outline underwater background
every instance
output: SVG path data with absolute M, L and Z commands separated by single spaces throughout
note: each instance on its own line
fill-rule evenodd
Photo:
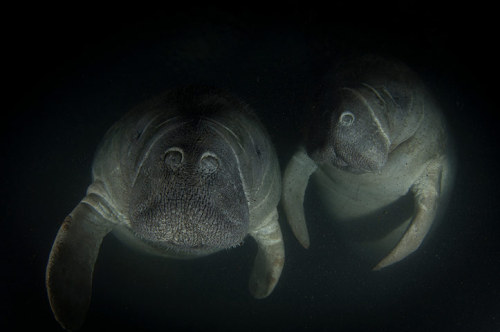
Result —
M 248 291 L 248 279 L 257 247 L 250 237 L 239 247 L 195 260 L 171 260 L 135 252 L 110 235 L 104 239 L 94 272 L 92 301 L 82 331 L 192 331 L 233 330 L 244 331 L 500 331 L 500 209 L 498 201 L 499 169 L 498 57 L 495 10 L 472 3 L 447 7 L 415 0 L 396 3 L 334 2 L 327 7 L 311 2 L 290 1 L 285 3 L 241 2 L 231 4 L 165 3 L 162 7 L 122 5 L 114 7 L 85 3 L 67 5 L 7 6 L 3 14 L 10 18 L 3 23 L 4 88 L 1 128 L 2 155 L 0 241 L 0 331 L 19 331 L 31 329 L 61 330 L 50 309 L 44 283 L 46 262 L 59 225 L 84 195 L 88 185 L 94 152 L 107 129 L 134 105 L 169 88 L 190 84 L 207 84 L 228 90 L 252 106 L 270 133 L 283 170 L 300 141 L 314 95 L 324 73 L 341 57 L 370 53 L 393 56 L 405 62 L 419 74 L 442 107 L 455 141 L 457 157 L 455 182 L 447 212 L 416 253 L 401 262 L 377 272 L 338 238 L 310 189 L 306 194 L 305 206 L 312 246 L 307 251 L 295 240 L 280 208 L 280 223 L 284 237 L 286 260 L 280 280 L 270 297 L 256 301 Z

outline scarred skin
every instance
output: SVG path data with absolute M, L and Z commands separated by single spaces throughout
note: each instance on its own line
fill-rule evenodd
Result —
M 258 250 L 249 284 L 250 290 L 256 298 L 263 298 L 271 293 L 279 278 L 284 262 L 284 251 L 276 207 L 281 193 L 281 182 L 278 162 L 269 138 L 259 121 L 247 105 L 223 92 L 205 88 L 187 88 L 168 92 L 135 108 L 114 125 L 106 134 L 96 154 L 92 169 L 93 180 L 84 198 L 63 222 L 54 242 L 47 267 L 46 282 L 50 303 L 56 318 L 65 329 L 78 329 L 83 323 L 90 301 L 93 268 L 103 238 L 111 231 L 127 244 L 150 254 L 183 259 L 200 257 L 241 244 L 248 234 L 258 243 Z
M 303 205 L 305 191 L 310 176 L 314 173 L 315 189 L 332 219 L 345 236 L 355 234 L 364 239 L 362 245 L 364 252 L 377 256 L 382 252 L 385 256 L 373 269 L 378 270 L 404 259 L 419 247 L 429 230 L 452 183 L 452 156 L 449 136 L 440 110 L 414 72 L 400 62 L 373 56 L 366 56 L 340 65 L 329 78 L 329 82 L 315 109 L 316 116 L 312 123 L 304 144 L 292 158 L 287 167 L 284 176 L 283 203 L 286 215 L 295 235 L 304 247 L 309 247 L 309 237 L 306 226 Z M 413 214 L 407 206 L 409 195 L 412 201 Z M 355 233 L 372 233 L 369 238 Z

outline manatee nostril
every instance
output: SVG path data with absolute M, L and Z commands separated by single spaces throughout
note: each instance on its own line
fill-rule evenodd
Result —
M 166 164 L 173 170 L 177 170 L 180 166 L 183 160 L 183 152 L 181 149 L 177 148 L 171 148 L 166 152 L 164 160 Z
M 355 117 L 353 113 L 349 111 L 345 111 L 341 114 L 340 119 L 340 124 L 342 124 L 344 126 L 351 126 L 355 119 Z
M 214 154 L 210 153 L 206 153 L 201 157 L 200 164 L 200 168 L 202 172 L 209 174 L 214 172 L 218 169 L 219 165 L 219 163 L 218 159 Z

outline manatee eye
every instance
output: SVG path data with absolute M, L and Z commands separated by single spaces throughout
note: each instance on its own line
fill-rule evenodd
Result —
M 213 153 L 207 152 L 202 155 L 200 162 L 200 167 L 201 171 L 207 174 L 210 174 L 214 172 L 218 169 L 219 165 L 219 160 Z
M 355 118 L 354 114 L 348 111 L 345 111 L 341 114 L 340 119 L 340 124 L 344 126 L 350 126 L 354 122 Z
M 173 147 L 173 148 L 168 149 L 165 155 L 164 159 L 166 164 L 173 170 L 177 170 L 180 166 L 183 160 L 183 152 L 181 149 Z

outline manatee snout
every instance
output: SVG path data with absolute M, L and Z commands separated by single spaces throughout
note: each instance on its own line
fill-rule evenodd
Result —
M 340 169 L 359 174 L 377 172 L 384 167 L 387 161 L 388 153 L 383 145 L 378 146 L 375 144 L 360 144 L 354 145 L 350 142 L 342 142 L 342 140 L 337 140 L 328 144 L 322 149 L 319 150 L 312 154 L 312 157 L 315 162 L 319 164 L 327 163 Z
M 134 189 L 133 198 L 130 205 L 131 226 L 135 234 L 144 241 L 159 246 L 176 251 L 185 252 L 200 250 L 211 251 L 234 247 L 241 243 L 248 231 L 249 223 L 249 211 L 241 181 L 237 172 L 230 160 L 224 160 L 223 154 L 206 148 L 171 146 L 163 154 L 163 163 L 155 169 L 143 170 L 150 176 L 140 178 Z
M 346 168 L 350 171 L 356 173 L 378 172 L 386 163 L 388 154 L 383 146 L 378 146 L 375 144 L 359 145 L 356 147 L 349 147 L 347 143 L 342 146 L 339 146 L 337 150 L 338 152 L 332 160 L 332 163 L 336 166 L 342 168 Z
M 193 195 L 188 199 L 182 198 L 173 200 L 161 195 L 157 201 L 151 204 L 144 210 L 134 215 L 131 224 L 135 234 L 145 241 L 174 251 L 211 250 L 234 247 L 240 243 L 248 232 L 248 213 L 242 208 L 240 216 L 229 216 L 211 202 L 198 195 Z

